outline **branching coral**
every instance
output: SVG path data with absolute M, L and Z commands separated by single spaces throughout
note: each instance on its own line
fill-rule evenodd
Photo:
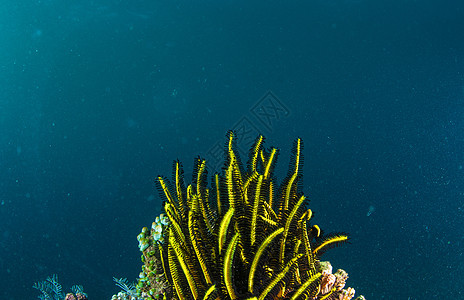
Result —
M 342 291 L 347 276 L 324 271 L 318 259 L 325 251 L 349 240 L 346 234 L 322 235 L 319 226 L 309 224 L 313 212 L 306 207 L 307 200 L 301 191 L 302 141 L 297 139 L 294 145 L 291 166 L 285 181 L 278 187 L 273 173 L 279 151 L 274 148 L 267 150 L 263 148 L 264 138 L 260 135 L 250 151 L 247 166 L 243 166 L 236 151 L 234 132 L 229 132 L 226 150 L 226 160 L 222 174 L 215 174 L 212 179 L 212 187 L 208 189 L 206 160 L 196 159 L 192 183 L 186 187 L 184 183 L 182 165 L 175 161 L 172 182 L 162 176 L 158 177 L 159 188 L 164 201 L 165 217 L 154 223 L 151 230 L 144 228 L 138 238 L 144 264 L 137 287 L 138 296 L 149 299 L 157 299 L 161 297 L 168 299 L 293 299 L 351 299 L 355 290 Z

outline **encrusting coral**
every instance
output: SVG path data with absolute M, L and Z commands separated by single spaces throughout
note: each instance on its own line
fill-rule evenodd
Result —
M 208 187 L 206 160 L 196 158 L 192 183 L 185 187 L 181 163 L 175 160 L 172 182 L 162 176 L 158 177 L 159 189 L 164 200 L 164 214 L 157 218 L 150 229 L 144 227 L 138 239 L 144 265 L 136 288 L 136 296 L 143 299 L 257 299 L 333 299 L 348 300 L 354 296 L 354 289 L 344 289 L 347 273 L 340 270 L 333 275 L 330 264 L 320 262 L 321 255 L 328 249 L 348 241 L 347 234 L 322 234 L 319 226 L 310 224 L 312 211 L 306 207 L 307 201 L 301 190 L 302 142 L 299 138 L 294 143 L 291 166 L 285 180 L 279 187 L 273 174 L 278 154 L 277 148 L 263 149 L 264 138 L 260 135 L 251 149 L 246 167 L 241 162 L 236 150 L 235 132 L 229 131 L 226 149 L 226 160 L 222 174 L 213 174 L 211 188 Z

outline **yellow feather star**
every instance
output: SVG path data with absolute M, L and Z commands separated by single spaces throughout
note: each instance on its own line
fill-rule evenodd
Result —
M 293 151 L 291 166 L 287 177 L 278 188 L 273 173 L 278 152 L 274 147 L 268 151 L 263 148 L 264 138 L 259 136 L 250 151 L 250 159 L 246 168 L 241 164 L 236 149 L 235 133 L 230 131 L 226 151 L 226 160 L 222 174 L 215 174 L 212 181 L 214 186 L 209 190 L 207 182 L 207 162 L 197 158 L 193 184 L 184 187 L 182 165 L 178 162 L 174 163 L 173 186 L 166 178 L 158 177 L 159 189 L 165 201 L 164 210 L 169 221 L 161 241 L 151 241 L 150 247 L 143 250 L 145 262 L 154 256 L 160 261 L 157 275 L 168 285 L 162 290 L 166 299 L 316 299 L 321 283 L 321 270 L 319 256 L 324 250 L 347 240 L 347 235 L 339 234 L 326 238 L 320 237 L 317 225 L 308 226 L 312 213 L 306 206 L 306 200 L 299 187 L 302 167 L 302 141 L 297 138 Z

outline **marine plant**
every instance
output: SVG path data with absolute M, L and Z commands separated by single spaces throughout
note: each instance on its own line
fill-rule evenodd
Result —
M 58 280 L 58 275 L 54 274 L 52 276 L 48 276 L 46 280 L 34 283 L 33 288 L 41 292 L 41 295 L 38 296 L 39 299 L 44 300 L 87 300 L 87 294 L 83 290 L 83 285 L 73 285 L 71 288 L 71 293 L 64 294 L 62 286 Z
M 257 138 L 249 153 L 248 163 L 244 167 L 236 150 L 236 135 L 230 130 L 225 150 L 226 156 L 222 174 L 213 174 L 211 188 L 208 184 L 208 173 L 205 160 L 200 158 L 195 159 L 192 183 L 185 186 L 182 166 L 179 161 L 174 161 L 172 181 L 158 175 L 157 182 L 163 202 L 164 213 L 154 221 L 150 230 L 144 226 L 138 238 L 144 264 L 137 287 L 137 296 L 147 299 L 258 299 L 350 299 L 354 294 L 354 290 L 343 290 L 347 276 L 346 272 L 337 277 L 329 272 L 319 261 L 325 251 L 348 241 L 348 236 L 343 233 L 323 235 L 319 226 L 311 224 L 312 210 L 306 207 L 308 201 L 301 190 L 303 157 L 302 152 L 303 145 L 301 139 L 295 139 L 290 166 L 287 176 L 279 186 L 274 175 L 278 152 L 277 148 L 265 149 L 263 135 Z
M 51 276 L 47 277 L 47 279 L 46 280 L 34 283 L 33 288 L 36 289 L 42 293 L 38 297 L 39 299 L 46 300 L 50 299 L 51 300 L 60 300 L 64 298 L 64 293 L 63 293 L 61 284 L 58 281 L 58 277 L 55 273 Z
M 128 278 L 119 278 L 113 277 L 113 281 L 115 282 L 117 286 L 121 288 L 122 291 L 129 296 L 134 297 L 136 297 L 136 289 L 134 284 L 129 282 L 127 279 Z

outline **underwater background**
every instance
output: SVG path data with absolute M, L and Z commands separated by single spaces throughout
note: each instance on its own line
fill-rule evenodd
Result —
M 348 231 L 352 243 L 330 251 L 324 257 L 336 268 L 343 268 L 351 275 L 348 284 L 369 299 L 464 299 L 462 288 L 464 280 L 464 43 L 464 5 L 459 1 L 368 1 L 364 0 L 258 1 L 141 1 L 75 0 L 4 1 L 0 7 L 0 300 L 37 299 L 38 293 L 31 285 L 55 273 L 66 291 L 72 284 L 81 284 L 91 299 L 108 299 L 120 290 L 112 280 L 113 276 L 136 281 L 142 265 L 136 237 L 143 226 L 148 226 L 161 211 L 161 200 L 153 182 L 157 175 L 171 175 L 173 159 L 182 160 L 189 180 L 195 156 L 207 158 L 209 174 L 219 171 L 228 129 L 236 130 L 241 151 L 245 154 L 259 133 L 266 135 L 266 147 L 275 146 L 281 149 L 276 175 L 284 179 L 294 138 L 301 137 L 304 142 L 304 189 L 317 224 L 327 231 Z

